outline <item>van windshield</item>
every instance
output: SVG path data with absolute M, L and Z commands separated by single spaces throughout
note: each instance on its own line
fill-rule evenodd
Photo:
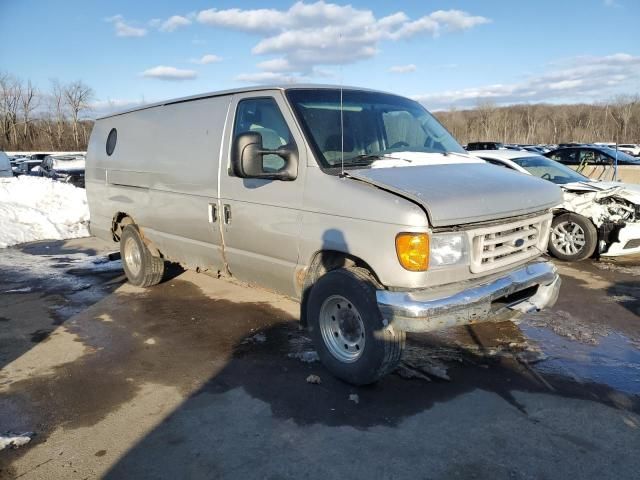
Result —
M 465 151 L 442 125 L 423 107 L 419 103 L 409 99 L 389 94 L 344 89 L 342 95 L 342 122 L 341 114 L 340 89 L 289 89 L 286 94 L 316 156 L 325 168 L 340 167 L 343 153 L 345 168 L 366 166 L 384 157 L 393 158 L 393 154 L 398 152 L 465 153 Z M 343 135 L 341 135 L 341 123 L 343 127 Z

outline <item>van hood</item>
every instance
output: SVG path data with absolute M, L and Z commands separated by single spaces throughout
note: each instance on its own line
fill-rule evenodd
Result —
M 485 163 L 457 163 L 453 163 L 397 167 L 348 170 L 348 176 L 390 191 L 405 197 L 421 205 L 427 212 L 432 227 L 443 227 L 494 220 L 537 212 L 554 207 L 562 203 L 562 192 L 558 186 L 548 181 Z

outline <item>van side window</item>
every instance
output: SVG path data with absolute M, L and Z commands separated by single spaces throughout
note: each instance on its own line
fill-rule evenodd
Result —
M 273 150 L 292 142 L 292 136 L 284 118 L 277 104 L 273 98 L 242 99 L 238 104 L 236 114 L 234 130 L 234 137 L 244 132 L 255 132 L 260 134 L 262 138 L 263 148 Z M 277 155 L 263 155 L 263 167 L 265 171 L 277 172 L 286 166 L 283 158 Z

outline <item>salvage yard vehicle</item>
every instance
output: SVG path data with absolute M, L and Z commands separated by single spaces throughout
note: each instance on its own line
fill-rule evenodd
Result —
M 5 152 L 0 151 L 0 178 L 5 177 L 12 177 L 13 175 L 11 164 L 9 157 L 7 156 Z
M 640 185 L 595 181 L 551 159 L 532 153 L 497 150 L 477 152 L 477 156 L 493 164 L 545 179 L 562 187 L 564 200 L 554 211 L 554 217 L 548 249 L 557 258 L 568 261 L 574 261 L 586 259 L 596 253 L 602 256 L 616 256 L 640 253 Z
M 15 176 L 25 175 L 40 176 L 40 165 L 42 164 L 42 160 L 33 160 L 28 158 L 24 158 L 19 160 L 15 162 L 15 165 L 12 169 Z
M 45 177 L 71 184 L 77 187 L 85 188 L 85 160 L 84 156 L 76 155 L 49 155 L 43 160 L 40 169 L 40 174 Z
M 640 145 L 636 144 L 620 144 L 617 146 L 618 150 L 628 154 L 636 157 L 640 157 Z
M 548 152 L 544 155 L 551 159 L 566 165 L 574 165 L 578 166 L 591 165 L 613 165 L 617 162 L 618 165 L 640 165 L 640 159 L 634 157 L 621 150 L 616 150 L 609 147 L 591 146 L 584 146 L 561 148 Z
M 466 146 L 466 150 L 470 151 L 481 150 L 487 150 L 500 149 L 505 148 L 504 144 L 500 142 L 469 142 Z
M 322 86 L 251 88 L 210 93 L 148 105 L 98 119 L 92 131 L 87 156 L 86 180 L 93 235 L 118 242 L 127 279 L 139 287 L 160 283 L 166 260 L 268 288 L 301 301 L 301 322 L 308 328 L 322 362 L 334 375 L 354 384 L 370 384 L 394 369 L 401 356 L 407 332 L 421 332 L 505 318 L 553 305 L 561 282 L 553 264 L 541 258 L 547 245 L 552 217 L 550 209 L 562 201 L 559 188 L 549 182 L 491 166 L 467 154 L 436 119 L 417 102 L 396 95 L 368 90 Z

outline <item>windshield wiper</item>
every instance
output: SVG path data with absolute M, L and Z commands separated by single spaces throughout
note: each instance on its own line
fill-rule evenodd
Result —
M 370 162 L 374 161 L 383 157 L 384 156 L 378 153 L 379 154 L 363 154 L 352 157 L 351 157 L 347 160 L 345 160 L 345 164 L 361 164 L 364 162 L 370 161 Z

